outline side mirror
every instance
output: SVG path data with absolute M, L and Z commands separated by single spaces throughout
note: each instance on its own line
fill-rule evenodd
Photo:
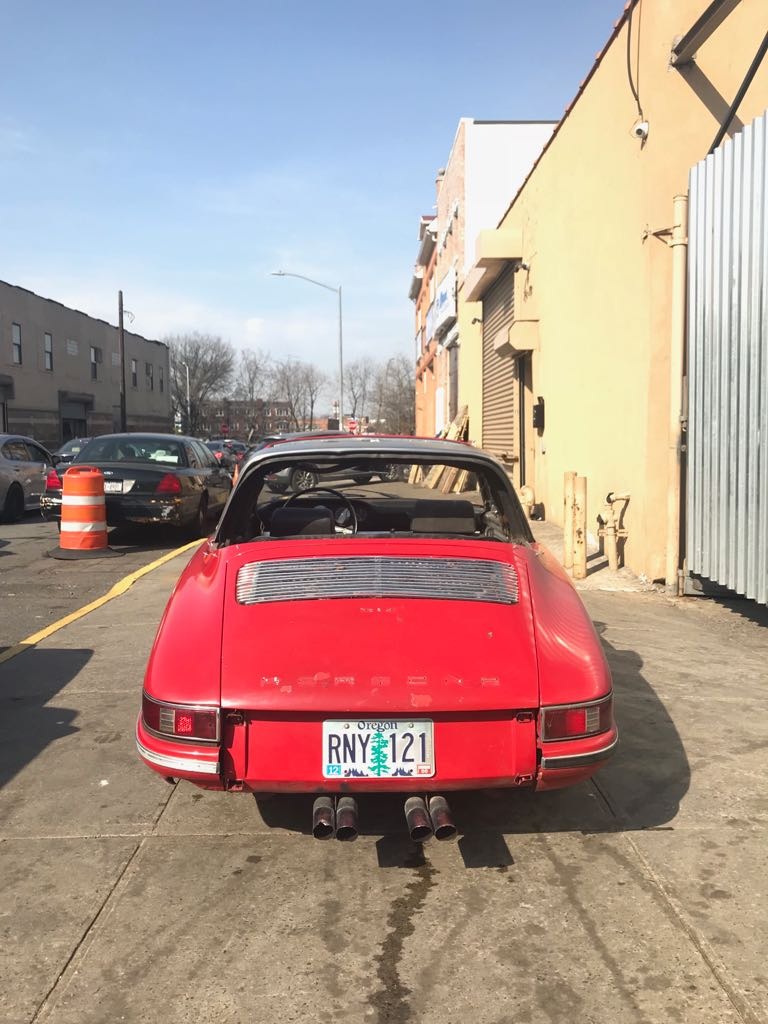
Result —
M 59 465 L 61 461 L 61 457 L 55 454 L 51 456 L 51 458 L 53 467 L 55 467 Z

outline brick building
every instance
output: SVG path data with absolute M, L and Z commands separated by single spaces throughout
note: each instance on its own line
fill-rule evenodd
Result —
M 32 436 L 48 447 L 55 448 L 71 437 L 104 434 L 120 429 L 120 359 L 117 327 L 17 286 L 0 281 L 0 429 Z M 132 430 L 166 431 L 171 429 L 168 346 L 126 331 L 125 346 L 127 429 Z

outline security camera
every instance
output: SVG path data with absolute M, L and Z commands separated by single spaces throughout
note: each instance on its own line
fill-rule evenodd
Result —
M 643 141 L 647 139 L 649 132 L 649 123 L 644 120 L 637 120 L 632 127 L 632 133 L 634 137 Z

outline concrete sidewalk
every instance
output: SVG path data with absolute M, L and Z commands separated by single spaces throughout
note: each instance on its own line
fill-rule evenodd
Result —
M 573 581 L 577 590 L 599 590 L 633 592 L 662 592 L 663 588 L 656 586 L 652 582 L 637 576 L 628 569 L 621 566 L 618 570 L 611 570 L 608 566 L 607 557 L 601 552 L 597 543 L 588 543 L 587 552 L 587 575 L 585 579 Z M 532 520 L 529 524 L 536 540 L 547 547 L 563 565 L 563 529 L 549 522 Z
M 382 797 L 361 805 L 365 835 L 355 845 L 321 844 L 308 837 L 310 799 L 256 801 L 244 795 L 207 794 L 188 785 L 168 786 L 140 765 L 132 741 L 143 670 L 162 607 L 187 555 L 147 575 L 125 594 L 0 667 L 0 879 L 0 1023 L 45 1022 L 60 1024 L 313 1021 L 538 1024 L 565 1021 L 717 1024 L 768 1021 L 768 897 L 765 627 L 735 610 L 701 601 L 672 602 L 655 593 L 583 592 L 613 669 L 622 737 L 620 751 L 595 784 L 536 797 L 500 792 L 457 796 L 451 801 L 464 834 L 458 843 L 415 848 L 403 838 L 400 804 Z

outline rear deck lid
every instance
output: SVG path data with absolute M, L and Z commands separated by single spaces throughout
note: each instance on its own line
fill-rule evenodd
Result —
M 343 540 L 285 541 L 275 559 L 275 544 L 252 544 L 230 549 L 223 636 L 222 704 L 229 707 L 294 712 L 396 713 L 454 711 L 465 712 L 537 707 L 538 679 L 527 580 L 514 563 L 511 546 L 480 541 Z

